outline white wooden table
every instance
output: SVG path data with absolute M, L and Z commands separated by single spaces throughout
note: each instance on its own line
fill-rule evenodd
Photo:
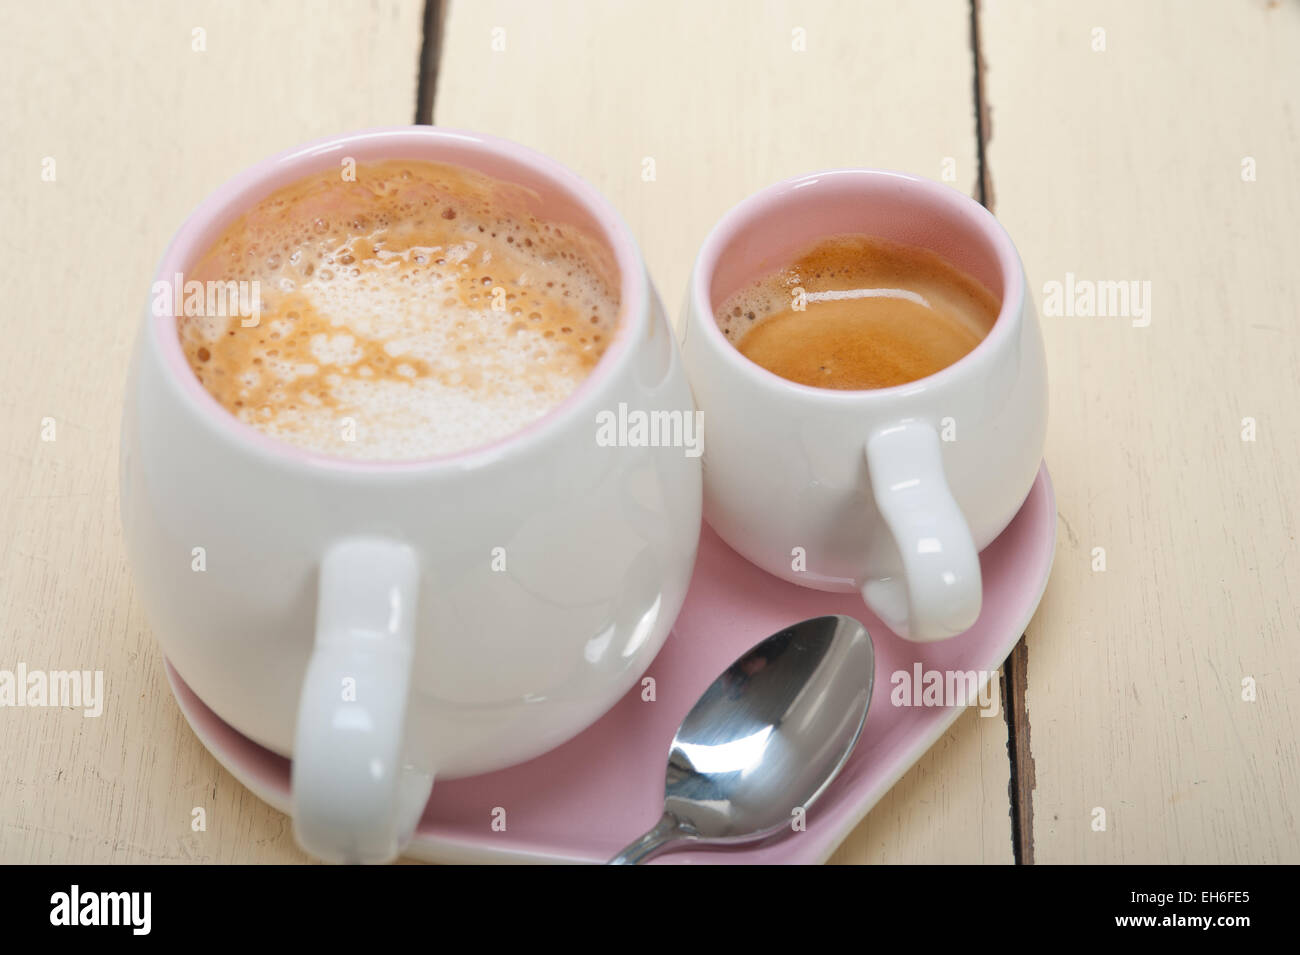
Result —
M 127 357 L 154 264 L 174 228 L 207 191 L 246 165 L 296 142 L 353 128 L 434 120 L 520 140 L 574 167 L 614 201 L 640 239 L 665 302 L 679 303 L 694 252 L 710 225 L 735 201 L 778 178 L 835 165 L 888 166 L 940 179 L 987 202 L 1015 238 L 1042 308 L 1052 282 L 1150 282 L 1149 316 L 1045 315 L 1052 401 L 1047 453 L 1061 516 L 1055 569 L 1042 606 L 1006 667 L 1006 720 L 965 715 L 869 815 L 834 857 L 837 862 L 1298 862 L 1300 631 L 1300 506 L 1300 292 L 1300 4 L 1275 0 L 1100 2 L 817 0 L 801 3 L 706 0 L 507 2 L 484 0 L 258 3 L 4 0 L 0 38 L 0 204 L 4 267 L 0 345 L 0 668 L 104 669 L 108 698 L 97 720 L 71 710 L 0 708 L 0 862 L 301 861 L 286 818 L 252 797 L 206 753 L 185 724 L 166 686 L 159 652 L 133 596 L 117 515 L 117 437 Z M 207 831 L 191 831 L 193 807 L 206 809 Z

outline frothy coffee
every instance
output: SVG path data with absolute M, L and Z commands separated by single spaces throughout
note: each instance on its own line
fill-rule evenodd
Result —
M 239 317 L 187 316 L 178 318 L 179 340 L 198 380 L 229 412 L 269 435 L 315 452 L 365 459 L 397 460 L 433 457 L 485 445 L 527 427 L 569 396 L 595 366 L 616 332 L 620 307 L 617 268 L 606 245 L 576 226 L 545 221 L 532 213 L 538 198 L 525 188 L 446 164 L 406 160 L 357 164 L 354 179 L 333 170 L 305 179 L 264 198 L 227 229 L 186 277 L 203 281 L 254 281 L 260 287 L 260 321 L 246 328 Z
M 918 380 L 954 363 L 975 348 L 993 326 L 1000 308 L 997 298 L 977 280 L 931 251 L 862 234 L 830 236 L 802 252 L 789 264 L 735 292 L 715 310 L 717 325 L 744 356 L 779 376 L 801 384 L 837 390 L 881 389 Z

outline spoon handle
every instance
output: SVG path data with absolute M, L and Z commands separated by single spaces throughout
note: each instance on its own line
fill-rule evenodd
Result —
M 633 865 L 642 863 L 665 849 L 674 842 L 694 836 L 691 831 L 683 828 L 678 818 L 666 811 L 657 824 L 642 836 L 630 844 L 605 864 L 612 865 Z

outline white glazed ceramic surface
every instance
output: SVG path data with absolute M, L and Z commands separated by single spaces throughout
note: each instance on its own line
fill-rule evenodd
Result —
M 456 131 L 414 127 L 359 133 L 295 149 L 249 170 L 208 199 L 181 228 L 158 269 L 162 279 L 184 269 L 236 214 L 272 190 L 350 156 L 357 159 L 424 158 L 456 163 L 562 194 L 551 212 L 602 230 L 620 265 L 624 313 L 618 335 L 593 373 L 570 399 L 529 429 L 497 444 L 443 459 L 399 464 L 361 463 L 312 456 L 271 440 L 229 416 L 198 384 L 181 357 L 172 319 L 146 316 L 133 357 L 123 427 L 121 469 L 122 515 L 137 594 L 168 658 L 206 705 L 247 737 L 284 756 L 294 755 L 295 737 L 314 754 L 301 779 L 311 780 L 313 825 L 339 830 L 331 845 L 308 848 L 341 858 L 386 858 L 408 836 L 430 776 L 460 776 L 496 770 L 552 749 L 594 722 L 632 686 L 658 652 L 685 597 L 700 533 L 700 462 L 677 448 L 599 446 L 596 414 L 616 409 L 690 411 L 694 407 L 668 323 L 625 223 L 588 185 L 556 163 L 513 144 Z M 333 695 L 344 678 L 353 677 L 360 706 L 342 707 Z M 299 726 L 300 695 L 315 647 L 314 684 L 301 705 L 312 724 Z M 373 833 L 366 820 L 387 814 Z
M 836 170 L 779 183 L 742 202 L 719 223 L 701 249 L 689 287 L 683 330 L 683 356 L 705 424 L 705 519 L 730 546 L 768 572 L 797 584 L 827 591 L 860 591 L 875 613 L 901 635 L 917 640 L 944 639 L 970 628 L 981 610 L 977 554 L 1007 526 L 1026 498 L 1042 460 L 1047 416 L 1046 371 L 1041 333 L 1018 256 L 1004 230 L 981 205 L 945 186 L 903 174 L 872 170 Z M 932 376 L 898 387 L 868 391 L 831 391 L 789 383 L 746 359 L 724 338 L 711 310 L 742 285 L 786 264 L 819 237 L 850 232 L 870 234 L 932 249 L 979 279 L 1002 299 L 1001 313 L 989 335 L 967 356 Z

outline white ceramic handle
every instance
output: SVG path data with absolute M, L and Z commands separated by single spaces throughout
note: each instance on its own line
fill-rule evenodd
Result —
M 430 793 L 433 777 L 406 764 L 403 755 L 403 735 L 414 648 L 414 624 L 419 574 L 418 557 L 410 547 L 384 538 L 357 537 L 337 542 L 325 553 L 320 566 L 315 644 L 301 691 L 292 765 L 293 820 L 296 839 L 306 851 L 329 862 L 377 863 L 394 859 L 409 840 Z
M 964 632 L 974 624 L 981 610 L 982 586 L 978 555 L 967 522 L 952 496 L 943 469 L 940 440 L 933 426 L 921 420 L 908 420 L 875 432 L 867 441 L 865 451 L 875 502 L 892 534 L 902 560 L 902 578 L 874 578 L 862 584 L 863 599 L 888 626 L 905 639 L 921 642 L 941 640 Z

